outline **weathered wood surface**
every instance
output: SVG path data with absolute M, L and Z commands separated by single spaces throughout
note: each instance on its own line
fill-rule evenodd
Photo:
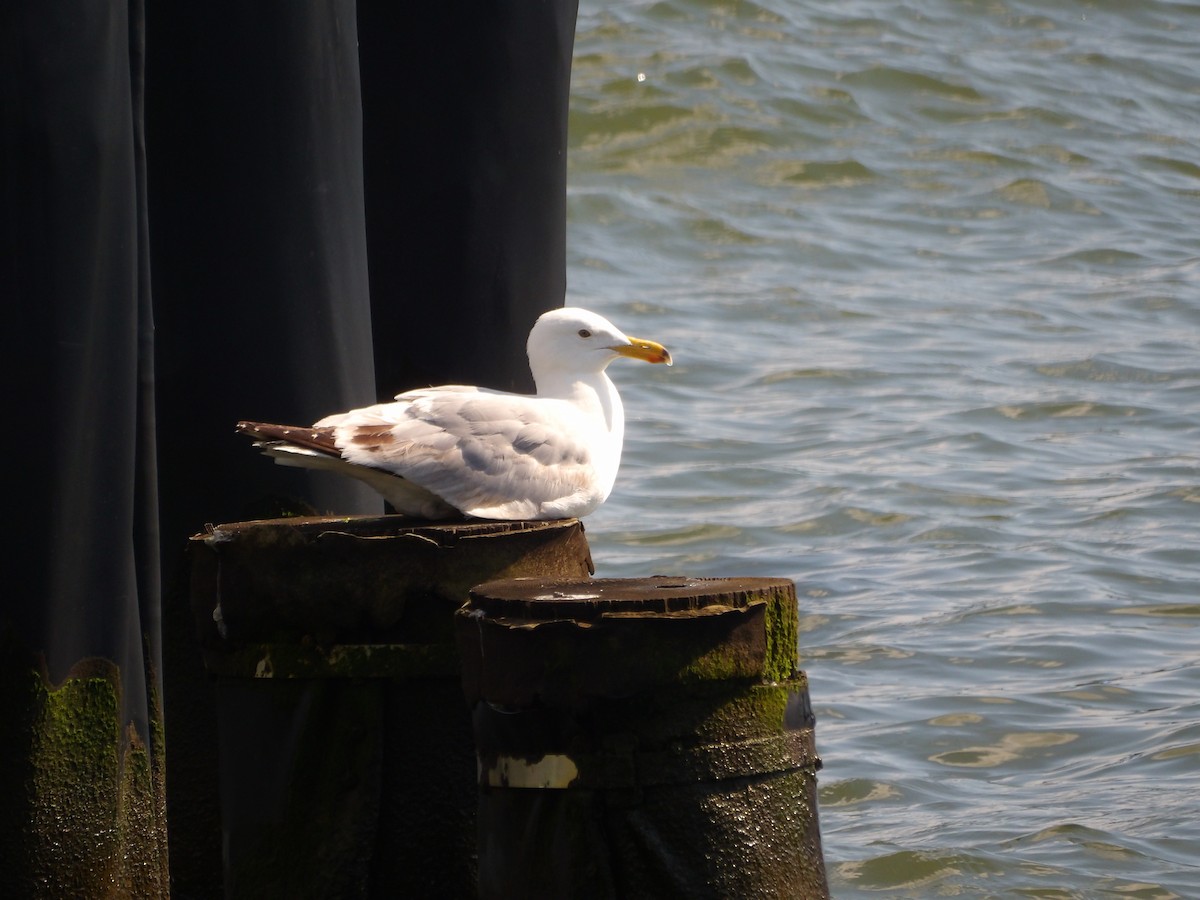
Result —
M 475 586 L 470 603 L 455 615 L 466 695 L 473 705 L 473 725 L 480 770 L 480 896 L 681 897 L 826 897 L 828 893 L 818 826 L 814 724 L 806 676 L 797 670 L 798 611 L 794 585 L 783 578 L 512 579 Z

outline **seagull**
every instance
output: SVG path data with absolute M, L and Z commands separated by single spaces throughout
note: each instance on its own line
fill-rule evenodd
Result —
M 568 307 L 545 313 L 536 322 L 527 340 L 527 354 L 537 393 L 526 395 L 457 384 L 413 390 L 396 395 L 395 400 L 325 417 L 309 427 L 240 421 L 236 431 L 257 440 L 254 445 L 283 465 L 328 470 L 359 479 L 380 493 L 399 514 L 429 520 L 464 517 L 507 520 L 549 520 L 583 517 L 605 502 L 614 485 L 623 445 L 624 416 L 621 398 L 605 370 L 616 358 L 625 357 L 671 366 L 671 354 L 659 343 L 625 335 L 604 317 L 584 309 Z

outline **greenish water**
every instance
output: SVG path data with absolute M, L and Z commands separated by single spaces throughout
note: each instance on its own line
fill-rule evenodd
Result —
M 613 498 L 587 522 L 599 574 L 788 575 L 802 595 L 802 653 L 818 715 L 823 838 L 835 897 L 1200 898 L 1200 5 L 1174 2 L 694 2 L 584 3 L 579 22 L 571 102 L 569 300 L 605 312 L 629 332 L 665 342 L 679 360 L 673 369 L 614 365 L 629 415 L 625 462 Z

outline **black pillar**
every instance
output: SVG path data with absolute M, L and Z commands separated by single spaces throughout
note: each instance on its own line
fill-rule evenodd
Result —
M 0 828 L 0 858 L 9 890 L 23 896 L 89 895 L 116 883 L 147 897 L 165 890 L 165 837 L 162 833 L 162 751 L 157 684 L 159 608 L 151 318 L 142 111 L 143 13 L 139 2 L 38 2 L 6 2 L 0 10 L 0 288 L 6 413 L 14 433 L 5 444 L 6 500 L 3 540 L 10 566 L 0 602 Z
M 568 92 L 578 0 L 531 0 L 481 4 L 457 0 L 416 5 L 364 0 L 359 5 L 360 55 L 363 87 L 367 229 L 378 386 L 386 397 L 412 387 L 443 383 L 481 384 L 502 389 L 532 390 L 524 351 L 527 333 L 540 312 L 562 306 L 565 289 L 565 198 Z
M 218 698 L 201 665 L 180 574 L 184 546 L 206 524 L 275 513 L 273 497 L 303 499 L 318 511 L 379 512 L 383 505 L 370 491 L 347 479 L 280 468 L 258 454 L 233 429 L 240 417 L 303 423 L 375 399 L 363 203 L 361 126 L 355 6 L 351 0 L 228 2 L 152 5 L 147 20 L 147 130 L 151 235 L 157 327 L 158 426 L 162 549 L 167 588 L 164 604 L 166 729 L 171 752 L 167 783 L 173 893 L 178 898 L 219 896 L 222 889 L 222 834 L 242 827 L 237 811 L 256 808 L 263 817 L 277 814 L 265 785 L 236 809 L 220 807 L 227 779 L 221 764 L 229 754 L 267 754 L 292 729 L 312 727 L 312 701 L 300 685 L 295 703 L 282 710 L 256 694 L 223 705 L 218 729 Z

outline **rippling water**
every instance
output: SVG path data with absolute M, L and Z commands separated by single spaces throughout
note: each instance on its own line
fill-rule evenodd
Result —
M 588 523 L 599 574 L 786 575 L 801 591 L 802 653 L 818 715 L 823 839 L 835 897 L 1200 897 L 1200 85 L 1200 6 L 1191 3 L 934 0 L 911 2 L 584 2 L 579 21 L 572 94 L 569 300 L 604 311 L 630 332 L 664 341 L 679 360 L 674 370 L 615 365 L 631 421 L 617 493 Z

